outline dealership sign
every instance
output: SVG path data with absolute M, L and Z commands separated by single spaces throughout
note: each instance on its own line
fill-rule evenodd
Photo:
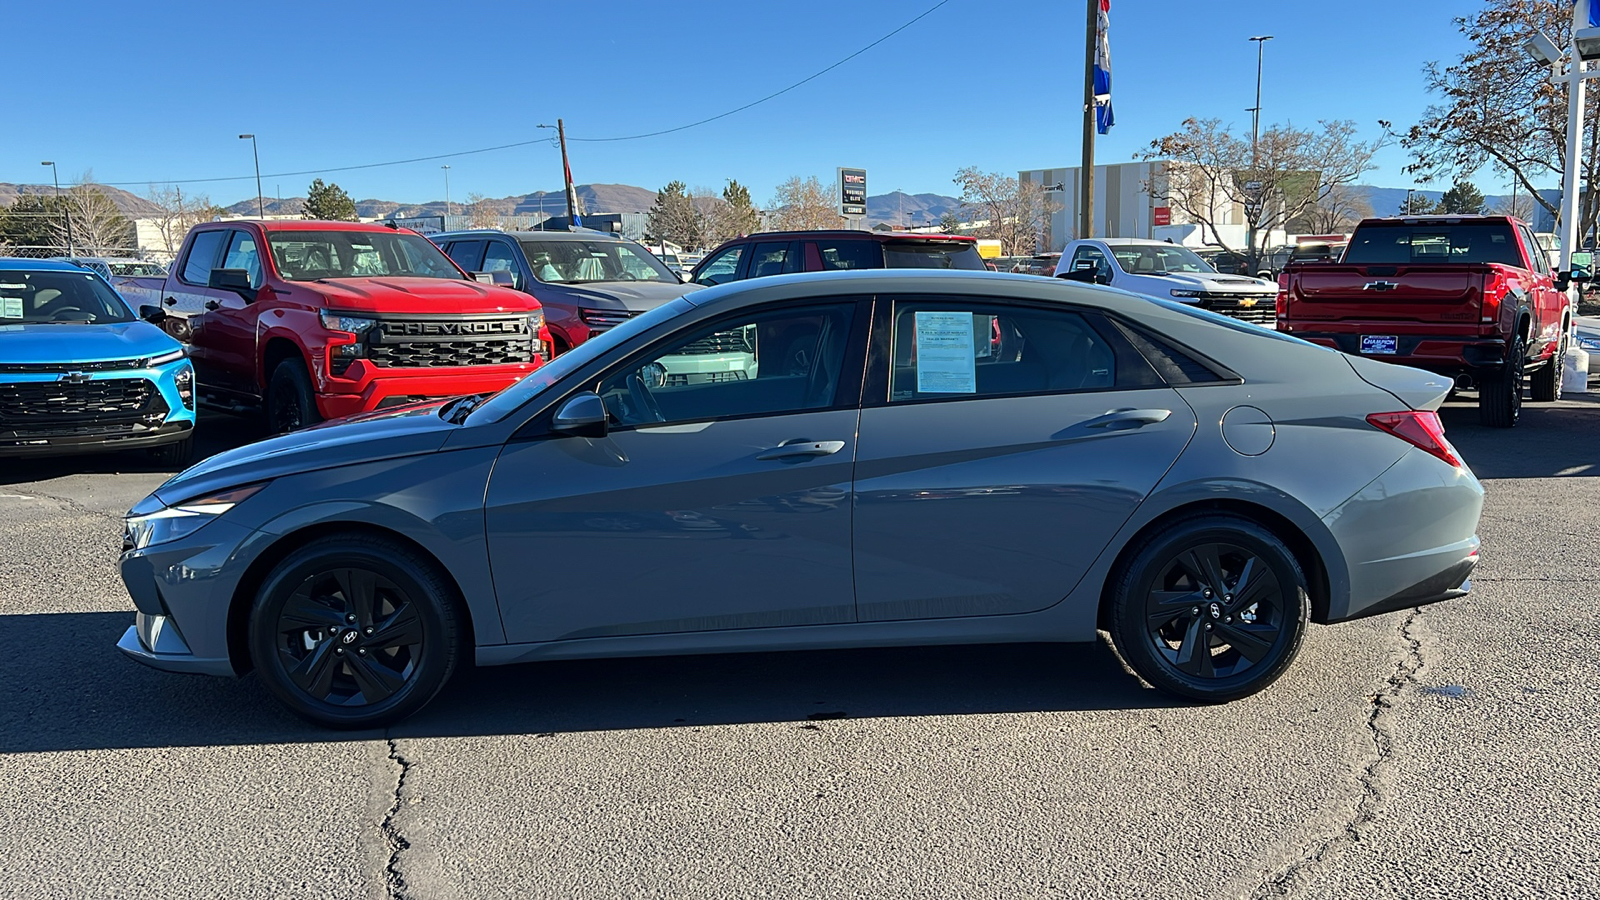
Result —
M 866 215 L 867 182 L 865 169 L 838 168 L 840 207 L 841 214 L 847 217 Z
M 1171 224 L 1171 208 L 1166 206 L 1158 206 L 1153 208 L 1153 225 L 1158 226 L 1166 226 Z

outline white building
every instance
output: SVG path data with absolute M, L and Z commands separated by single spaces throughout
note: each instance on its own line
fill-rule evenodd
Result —
M 1181 162 L 1159 160 L 1095 166 L 1093 233 L 1082 237 L 1129 237 L 1164 240 L 1195 247 L 1222 244 L 1239 250 L 1248 242 L 1243 206 L 1219 195 L 1211 217 L 1217 232 L 1192 220 L 1167 200 L 1167 173 Z M 1077 238 L 1081 189 L 1081 166 L 1019 171 L 1018 180 L 1042 186 L 1058 208 L 1046 222 L 1042 245 L 1048 251 L 1060 251 L 1068 242 Z M 1286 240 L 1280 229 L 1266 236 L 1265 245 L 1280 244 Z

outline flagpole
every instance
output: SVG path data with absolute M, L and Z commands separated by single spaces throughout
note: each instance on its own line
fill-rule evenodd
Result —
M 1096 125 L 1096 108 L 1094 74 L 1098 32 L 1098 16 L 1100 0 L 1087 0 L 1087 22 L 1086 29 L 1083 140 L 1079 220 L 1077 239 L 1093 238 L 1094 176 L 1094 152 Z

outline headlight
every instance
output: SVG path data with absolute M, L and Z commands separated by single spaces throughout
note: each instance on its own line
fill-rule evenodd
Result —
M 1169 292 L 1172 297 L 1179 298 L 1195 298 L 1200 296 L 1202 292 L 1197 290 L 1179 289 L 1173 289 Z
M 537 337 L 538 333 L 544 326 L 545 320 L 543 311 L 540 309 L 529 312 L 528 319 L 530 333 Z
M 140 549 L 180 539 L 189 535 L 265 487 L 264 483 L 232 489 L 165 508 L 144 516 L 126 518 L 127 542 L 130 549 Z
M 146 367 L 156 367 L 180 360 L 187 356 L 187 350 L 183 348 L 179 349 L 148 358 L 145 363 Z
M 361 336 L 374 327 L 377 323 L 375 319 L 363 317 L 342 315 L 324 310 L 319 313 L 321 323 L 324 328 L 331 331 L 345 332 Z
M 185 408 L 190 410 L 194 410 L 194 383 L 193 370 L 191 366 L 185 365 L 175 374 L 174 379 L 176 389 Z

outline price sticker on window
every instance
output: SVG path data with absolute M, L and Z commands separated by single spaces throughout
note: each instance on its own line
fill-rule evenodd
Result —
M 976 360 L 973 336 L 973 314 L 965 312 L 942 312 L 920 311 L 915 313 L 917 388 L 918 393 L 934 393 L 969 394 L 976 393 Z

